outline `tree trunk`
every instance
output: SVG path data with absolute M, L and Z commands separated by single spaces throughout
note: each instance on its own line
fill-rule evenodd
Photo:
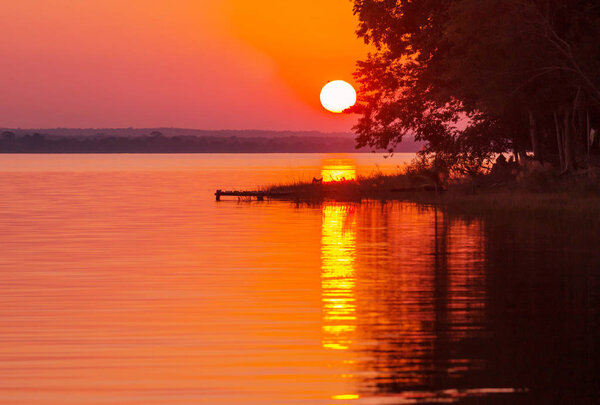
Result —
M 591 165 L 590 160 L 590 151 L 591 147 L 590 136 L 590 117 L 589 110 L 587 110 L 586 115 L 586 135 L 587 155 L 587 165 L 589 169 Z
M 521 143 L 518 139 L 516 135 L 513 135 L 512 141 L 514 158 L 515 158 L 515 162 L 520 165 L 521 165 L 525 162 L 525 158 L 526 154 L 525 150 Z
M 529 110 L 529 116 L 530 132 L 531 142 L 534 158 L 534 160 L 538 160 L 538 161 L 542 162 L 542 157 L 540 152 L 539 141 L 539 137 L 538 130 L 535 118 L 532 112 Z
M 565 162 L 563 170 L 564 173 L 572 172 L 574 169 L 574 156 L 572 135 L 573 135 L 571 130 L 572 128 L 570 117 L 569 107 L 564 108 L 564 146 Z
M 559 159 L 560 169 L 563 170 L 564 168 L 564 157 L 563 138 L 560 127 L 557 113 L 556 110 L 553 114 L 555 123 L 556 136 L 557 142 L 557 147 Z

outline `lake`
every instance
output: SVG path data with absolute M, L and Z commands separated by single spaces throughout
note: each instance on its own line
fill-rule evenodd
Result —
M 584 226 L 523 219 L 451 216 L 434 207 L 405 202 L 325 203 L 316 207 L 269 201 L 214 200 L 215 189 L 252 189 L 266 184 L 293 182 L 331 174 L 347 176 L 394 172 L 413 156 L 289 154 L 253 155 L 1 155 L 0 169 L 0 404 L 305 404 L 358 405 L 446 403 L 472 404 L 596 403 L 599 390 L 600 339 L 599 306 L 600 242 L 597 231 Z

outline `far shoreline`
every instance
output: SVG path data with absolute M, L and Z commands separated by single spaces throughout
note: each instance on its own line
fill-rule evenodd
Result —
M 261 131 L 257 130 L 235 131 L 214 131 L 165 128 L 159 130 L 155 129 L 124 129 L 102 130 L 69 129 L 27 130 L 0 130 L 0 153 L 5 154 L 13 153 L 44 154 L 105 154 L 126 153 L 130 154 L 161 153 L 175 154 L 184 153 L 358 153 L 371 153 L 373 149 L 366 147 L 357 149 L 355 135 L 351 133 L 328 133 L 313 131 Z M 397 151 L 399 153 L 416 153 L 422 145 L 412 139 L 408 139 Z

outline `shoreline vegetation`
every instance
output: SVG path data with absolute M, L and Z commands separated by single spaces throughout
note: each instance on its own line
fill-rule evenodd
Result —
M 532 161 L 518 168 L 495 165 L 488 174 L 450 179 L 442 182 L 431 169 L 408 165 L 395 174 L 377 173 L 348 181 L 316 182 L 298 182 L 291 184 L 270 185 L 261 189 L 270 199 L 291 201 L 301 204 L 319 204 L 326 201 L 351 202 L 374 201 L 404 201 L 437 206 L 444 211 L 465 216 L 494 215 L 505 215 L 522 219 L 533 218 L 548 218 L 552 220 L 580 220 L 600 223 L 600 168 L 592 168 L 563 175 L 558 169 Z

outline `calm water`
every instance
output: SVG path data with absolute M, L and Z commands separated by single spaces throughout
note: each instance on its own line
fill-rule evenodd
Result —
M 269 183 L 294 181 L 319 176 L 323 166 L 351 166 L 360 175 L 377 170 L 388 172 L 411 157 L 402 155 L 386 160 L 377 155 L 37 155 L 1 156 L 0 164 L 0 404 L 330 404 L 335 405 L 449 403 L 596 403 L 599 387 L 599 306 L 600 242 L 591 229 L 553 226 L 549 223 L 449 217 L 431 207 L 405 203 L 325 204 L 314 208 L 282 202 L 213 201 L 216 188 L 251 188 Z

